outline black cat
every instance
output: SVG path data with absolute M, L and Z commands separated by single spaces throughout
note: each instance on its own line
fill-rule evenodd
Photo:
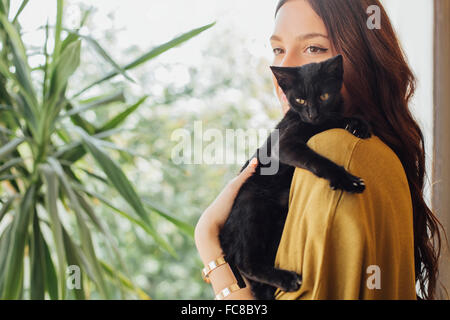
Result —
M 277 287 L 285 291 L 297 291 L 301 284 L 301 276 L 294 272 L 275 268 L 274 261 L 288 210 L 288 201 L 291 182 L 295 167 L 307 169 L 319 177 L 329 180 L 331 189 L 340 189 L 353 193 L 361 193 L 365 188 L 363 180 L 350 174 L 342 167 L 315 152 L 306 145 L 307 141 L 316 134 L 332 128 L 344 128 L 360 138 L 367 138 L 371 137 L 369 124 L 361 118 L 346 118 L 342 116 L 343 99 L 340 93 L 343 81 L 343 57 L 339 55 L 320 63 L 313 63 L 299 67 L 270 67 L 276 77 L 290 104 L 289 110 L 266 141 L 244 165 L 241 172 L 253 157 L 258 157 L 258 165 L 254 174 L 242 185 L 232 207 L 230 214 L 219 235 L 220 243 L 227 261 L 237 267 L 243 276 L 249 280 L 253 294 L 256 299 L 273 299 Z M 274 163 L 278 163 L 278 171 L 268 174 Z

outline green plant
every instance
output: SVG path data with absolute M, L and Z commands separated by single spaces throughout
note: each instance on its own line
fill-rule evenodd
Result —
M 111 297 L 109 283 L 117 284 L 124 291 L 130 291 L 142 298 L 147 297 L 126 276 L 98 257 L 90 225 L 94 226 L 100 234 L 106 238 L 112 253 L 126 270 L 112 236 L 106 225 L 97 215 L 92 205 L 94 198 L 147 232 L 163 248 L 175 256 L 175 251 L 157 232 L 151 222 L 150 213 L 156 213 L 173 223 L 181 230 L 192 236 L 193 227 L 172 217 L 159 206 L 142 200 L 116 161 L 111 158 L 104 147 L 122 150 L 107 139 L 120 131 L 119 127 L 148 97 L 143 97 L 120 113 L 100 126 L 92 124 L 83 117 L 81 112 L 113 103 L 124 103 L 123 94 L 112 93 L 80 100 L 81 93 L 120 74 L 129 79 L 128 70 L 150 60 L 212 27 L 214 23 L 190 31 L 154 48 L 123 67 L 116 63 L 94 39 L 79 34 L 79 30 L 68 30 L 63 27 L 64 0 L 57 0 L 56 26 L 44 26 L 46 36 L 42 53 L 45 62 L 41 67 L 30 69 L 28 62 L 29 55 L 22 39 L 18 17 L 29 1 L 24 0 L 17 13 L 10 19 L 9 0 L 0 0 L 0 204 L 0 299 L 45 299 L 87 298 L 91 282 L 103 298 Z M 69 79 L 79 66 L 81 48 L 84 43 L 91 45 L 115 70 L 72 96 L 67 97 L 67 89 L 74 86 Z M 90 171 L 86 173 L 116 190 L 132 209 L 130 213 L 115 207 L 108 198 L 89 189 L 88 185 L 76 173 L 75 167 L 88 153 L 94 158 L 106 178 Z M 66 273 L 68 265 L 78 265 L 83 271 L 82 290 L 69 290 L 66 286 Z M 54 37 L 54 44 L 49 52 L 49 42 L 51 33 Z M 28 282 L 29 292 L 25 295 L 24 288 Z M 87 18 L 87 14 L 82 20 L 80 29 Z M 29 265 L 27 278 L 25 265 Z

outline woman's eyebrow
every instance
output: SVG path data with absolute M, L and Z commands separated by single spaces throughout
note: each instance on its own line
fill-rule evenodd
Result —
M 306 34 L 298 35 L 295 40 L 299 42 L 304 41 L 313 38 L 318 37 L 322 37 L 327 39 L 329 38 L 325 35 L 320 33 L 310 33 Z M 282 39 L 281 37 L 276 35 L 272 35 L 270 38 L 270 41 L 282 41 Z

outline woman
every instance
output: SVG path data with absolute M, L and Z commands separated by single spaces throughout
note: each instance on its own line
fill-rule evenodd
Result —
M 344 85 L 342 91 L 346 104 L 346 116 L 360 115 L 370 122 L 374 134 L 370 139 L 362 140 L 341 129 L 327 130 L 311 138 L 307 144 L 317 152 L 344 166 L 351 173 L 365 179 L 366 191 L 358 195 L 330 190 L 327 182 L 302 169 L 296 168 L 291 186 L 288 215 L 275 261 L 277 267 L 294 271 L 303 276 L 302 288 L 295 292 L 276 291 L 275 299 L 431 299 L 435 297 L 438 262 L 441 242 L 438 221 L 425 203 L 423 193 L 425 160 L 423 134 L 407 107 L 415 89 L 415 78 L 406 61 L 388 17 L 378 0 L 280 0 L 276 8 L 274 33 L 271 39 L 274 55 L 273 66 L 297 66 L 325 60 L 339 54 L 344 56 Z M 227 217 L 240 186 L 255 170 L 250 166 L 230 182 L 212 204 L 204 211 L 196 227 L 195 238 L 198 251 L 205 265 L 223 254 L 218 239 L 219 231 Z M 229 265 L 225 263 L 211 272 L 209 278 L 216 294 L 236 281 Z M 371 4 L 380 7 L 381 29 L 367 28 L 369 16 L 366 11 Z M 253 299 L 249 286 L 227 295 L 226 299 Z M 274 85 L 284 113 L 288 110 L 289 106 L 274 77 Z M 415 295 L 418 281 L 419 295 Z M 437 241 L 433 246 L 434 235 Z

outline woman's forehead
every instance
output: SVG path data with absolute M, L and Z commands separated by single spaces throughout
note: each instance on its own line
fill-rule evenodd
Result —
M 271 39 L 276 41 L 298 40 L 299 37 L 311 34 L 319 34 L 327 37 L 328 35 L 325 25 L 320 17 L 316 13 L 306 0 L 289 0 L 279 9 L 275 21 L 273 34 L 275 37 Z

